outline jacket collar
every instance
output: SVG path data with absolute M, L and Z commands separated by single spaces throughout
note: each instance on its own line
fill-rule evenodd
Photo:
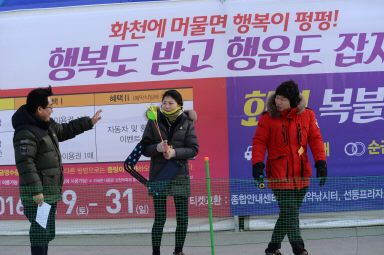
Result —
M 22 105 L 14 114 L 12 117 L 12 124 L 15 130 L 16 128 L 22 125 L 33 125 L 38 127 L 44 130 L 48 130 L 50 123 L 52 119 L 49 121 L 45 121 L 36 115 L 31 113 L 27 111 L 26 105 Z

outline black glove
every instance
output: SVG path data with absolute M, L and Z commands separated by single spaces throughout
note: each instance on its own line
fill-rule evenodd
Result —
M 327 166 L 326 161 L 322 160 L 320 160 L 315 163 L 315 166 L 317 170 L 316 176 L 317 178 L 321 178 L 320 183 L 319 185 L 321 186 L 325 185 L 325 184 L 327 177 Z
M 263 168 L 264 170 L 265 164 L 263 162 L 259 162 L 253 165 L 253 178 L 259 183 L 264 183 L 264 173 Z

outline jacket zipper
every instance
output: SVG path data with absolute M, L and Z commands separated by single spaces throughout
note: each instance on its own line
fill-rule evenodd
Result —
M 301 176 L 302 180 L 304 176 L 304 167 L 303 158 L 301 158 Z
M 292 150 L 291 146 L 290 144 L 289 148 L 292 158 L 292 163 L 291 161 L 292 169 L 292 177 L 294 185 L 295 187 L 296 185 L 296 181 L 294 175 L 295 171 L 294 166 L 294 156 L 295 156 Z M 290 126 L 291 119 L 288 118 L 288 122 L 289 122 L 288 126 Z M 289 134 L 288 130 L 287 129 L 287 134 Z M 289 177 L 288 174 L 287 172 L 287 176 Z
M 286 176 L 288 182 L 289 180 L 289 165 L 287 160 L 287 173 Z
M 288 137 L 288 127 L 287 130 L 284 124 L 282 124 L 283 133 L 284 143 L 285 145 L 289 146 Z M 286 178 L 288 182 L 289 180 L 289 162 L 287 159 L 286 174 Z
M 298 128 L 297 126 L 298 130 L 298 142 L 299 146 L 301 146 L 302 136 L 301 131 L 301 127 L 299 123 L 298 124 Z
M 302 145 L 302 136 L 300 122 L 299 124 L 298 122 L 297 127 L 298 144 L 301 148 Z M 303 157 L 300 156 L 301 162 L 301 178 L 305 177 L 304 176 L 304 168 Z
M 287 136 L 284 124 L 282 124 L 282 130 L 283 136 L 284 144 L 288 144 L 287 137 L 285 136 Z

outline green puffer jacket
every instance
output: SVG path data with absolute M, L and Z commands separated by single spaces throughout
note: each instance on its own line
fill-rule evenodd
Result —
M 73 120 L 65 124 L 58 124 L 52 119 L 48 122 L 44 121 L 35 115 L 28 112 L 24 104 L 15 113 L 12 118 L 12 124 L 15 130 L 13 141 L 15 156 L 15 160 L 19 176 L 20 195 L 23 205 L 34 205 L 33 196 L 38 194 L 43 193 L 44 197 L 44 201 L 50 204 L 60 201 L 62 197 L 61 193 L 63 182 L 63 170 L 61 154 L 59 148 L 59 142 L 70 139 L 83 132 L 92 129 L 93 126 L 90 117 L 85 117 Z
M 174 159 L 178 160 L 183 165 L 172 182 L 163 193 L 163 195 L 176 196 L 190 196 L 190 181 L 188 159 L 192 159 L 198 154 L 199 146 L 196 133 L 194 126 L 194 122 L 196 119 L 196 113 L 192 110 L 186 111 L 180 115 L 172 125 L 168 121 L 164 115 L 159 109 L 158 112 L 158 125 L 163 139 L 168 140 L 168 144 L 172 146 L 175 149 L 176 155 Z M 162 153 L 158 152 L 156 148 L 161 139 L 157 130 L 152 120 L 148 120 L 145 130 L 143 134 L 142 143 L 144 147 L 143 151 L 143 155 L 151 158 L 150 166 L 149 181 L 153 181 L 155 177 L 162 169 L 168 161 L 168 160 L 164 158 Z M 151 192 L 149 195 L 153 195 Z

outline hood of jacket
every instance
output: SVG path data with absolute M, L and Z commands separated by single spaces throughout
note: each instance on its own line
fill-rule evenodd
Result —
M 274 118 L 278 118 L 282 116 L 281 115 L 280 111 L 278 111 L 275 101 L 275 97 L 276 97 L 275 93 L 271 93 L 267 100 L 267 111 L 270 115 L 270 116 Z M 297 106 L 290 111 L 295 110 L 297 114 L 303 113 L 306 108 L 306 101 L 304 97 L 300 94 L 299 99 L 300 97 L 300 100 Z M 295 109 L 296 107 L 297 109 L 297 110 Z
M 12 125 L 15 130 L 19 127 L 25 125 L 31 125 L 36 126 L 42 129 L 47 130 L 49 127 L 50 122 L 45 121 L 34 114 L 32 114 L 27 110 L 26 105 L 23 105 L 13 114 L 12 119 Z

